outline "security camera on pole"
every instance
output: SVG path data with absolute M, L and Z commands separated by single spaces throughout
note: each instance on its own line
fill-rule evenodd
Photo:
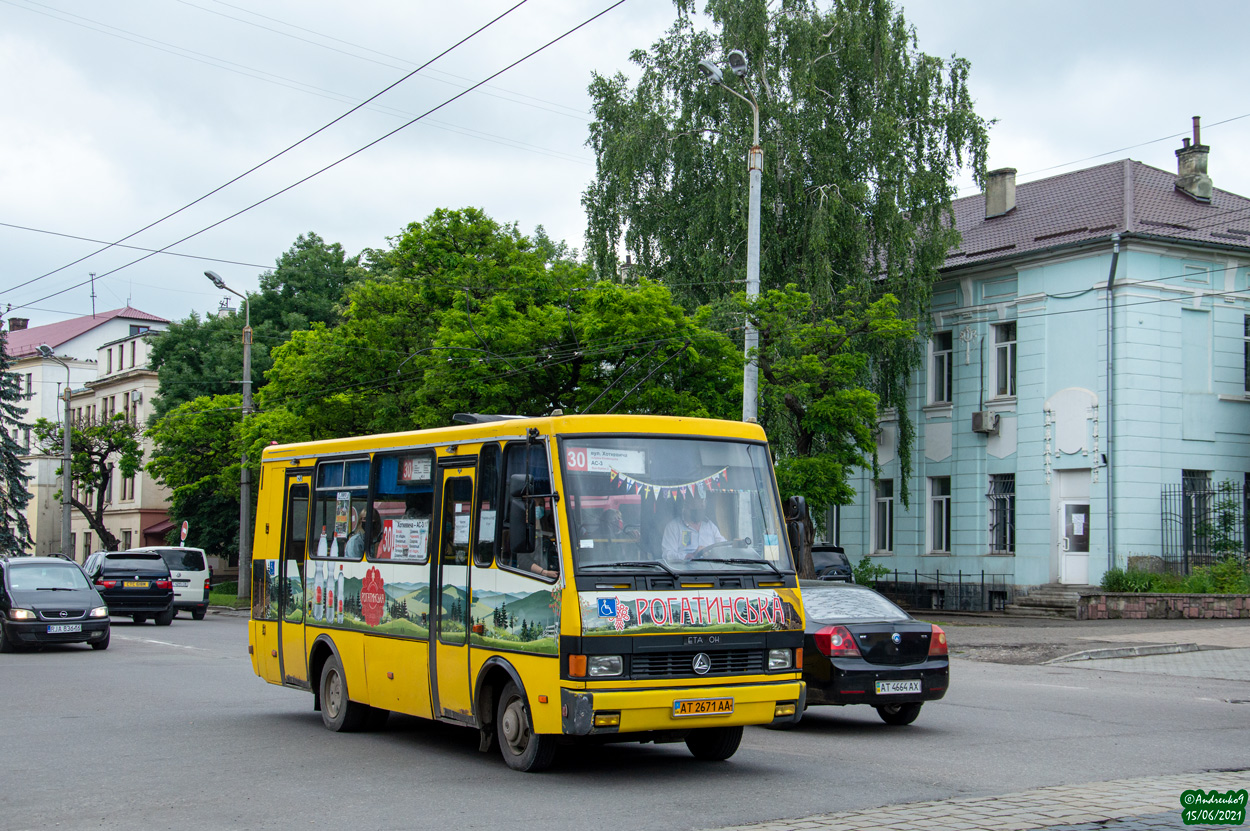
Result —
M 759 297 L 760 221 L 760 201 L 763 159 L 759 136 L 759 109 L 753 94 L 748 98 L 728 87 L 724 82 L 722 70 L 706 59 L 698 63 L 699 72 L 712 82 L 749 104 L 753 110 L 754 122 L 752 146 L 748 155 L 748 167 L 750 183 L 749 198 L 746 298 L 751 301 Z M 745 325 L 744 349 L 745 361 L 743 383 L 743 422 L 754 422 L 758 420 L 757 404 L 758 390 L 758 363 L 754 353 L 758 345 L 758 332 L 749 317 Z M 744 51 L 734 49 L 728 55 L 729 70 L 740 78 L 744 78 L 749 70 Z
M 251 550 L 250 515 L 250 470 L 245 446 L 241 458 L 239 552 L 237 598 L 246 598 L 250 596 Z M 252 330 L 250 326 L 250 304 L 246 296 L 229 287 L 220 276 L 212 270 L 203 272 L 218 289 L 228 291 L 243 299 L 245 306 L 245 325 L 243 332 L 242 418 L 245 422 L 252 408 L 251 387 L 250 352 L 252 340 Z

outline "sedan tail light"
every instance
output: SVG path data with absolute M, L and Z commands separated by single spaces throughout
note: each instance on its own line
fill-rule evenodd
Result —
M 930 639 L 929 656 L 948 656 L 948 647 L 946 634 L 938 625 L 932 625 L 932 634 Z
M 841 625 L 825 626 L 814 634 L 814 638 L 817 649 L 822 653 L 831 657 L 860 657 L 860 653 L 852 635 L 846 627 Z
M 118 585 L 118 581 L 114 580 L 97 579 L 95 583 L 96 587 L 109 589 L 114 588 Z
M 173 585 L 172 580 L 156 580 L 154 584 L 156 588 L 161 589 L 172 589 Z

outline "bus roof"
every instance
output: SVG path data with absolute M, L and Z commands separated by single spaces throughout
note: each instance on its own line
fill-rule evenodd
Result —
M 757 441 L 767 441 L 759 424 L 715 419 L 645 415 L 554 415 L 529 418 L 508 418 L 471 424 L 459 424 L 430 429 L 340 438 L 270 446 L 263 450 L 262 462 L 316 455 L 361 452 L 382 448 L 414 447 L 525 436 L 530 428 L 536 428 L 541 435 L 594 434 L 635 434 L 640 433 L 709 436 Z

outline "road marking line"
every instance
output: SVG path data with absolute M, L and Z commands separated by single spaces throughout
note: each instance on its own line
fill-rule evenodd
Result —
M 1073 690 L 1086 690 L 1090 688 L 1081 686 L 1073 686 L 1052 684 L 1025 682 L 1023 686 L 1032 686 L 1053 688 Z
M 121 635 L 117 635 L 118 639 L 123 640 L 161 645 L 190 650 L 201 651 L 210 651 L 202 648 L 168 642 L 147 638 L 140 638 Z

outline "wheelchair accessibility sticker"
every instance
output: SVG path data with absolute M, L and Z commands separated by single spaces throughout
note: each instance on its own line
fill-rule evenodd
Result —
M 601 618 L 615 618 L 617 615 L 616 605 L 617 607 L 617 601 L 615 597 L 600 597 L 598 600 L 598 616 Z

